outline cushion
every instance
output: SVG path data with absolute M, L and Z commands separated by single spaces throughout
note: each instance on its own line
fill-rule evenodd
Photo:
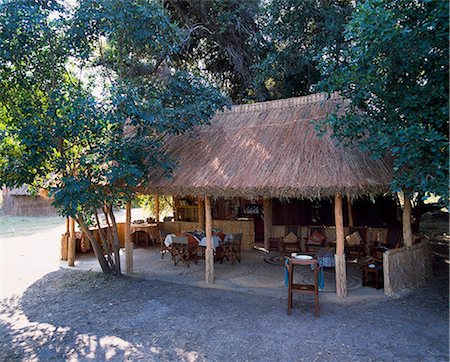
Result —
M 362 238 L 359 232 L 360 231 L 355 231 L 355 232 L 351 234 L 346 236 L 345 239 L 348 245 L 351 246 L 359 246 L 362 241 Z
M 226 234 L 225 234 L 222 232 L 213 232 L 213 236 L 217 236 L 222 240 L 220 241 L 224 241 Z
M 286 235 L 283 239 L 284 242 L 291 243 L 296 243 L 297 241 L 297 236 L 292 232 L 290 232 L 290 233 Z
M 198 241 L 195 236 L 189 233 L 190 232 L 186 232 L 181 235 L 183 236 L 187 236 L 188 240 L 188 243 L 192 245 L 198 245 Z
M 310 236 L 308 241 L 313 244 L 316 244 L 321 245 L 325 239 L 326 237 L 321 233 L 316 230 Z

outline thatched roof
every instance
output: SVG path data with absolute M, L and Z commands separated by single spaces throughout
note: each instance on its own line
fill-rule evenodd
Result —
M 28 186 L 26 185 L 22 185 L 21 187 L 17 188 L 10 189 L 7 191 L 9 196 L 31 196 L 31 194 L 28 190 Z
M 311 198 L 332 196 L 336 191 L 351 196 L 387 192 L 391 176 L 389 164 L 384 160 L 373 160 L 359 150 L 344 148 L 336 144 L 328 134 L 318 138 L 315 128 L 317 122 L 324 119 L 327 113 L 335 111 L 338 103 L 344 102 L 337 94 L 328 99 L 323 93 L 309 96 L 232 107 L 232 109 L 217 113 L 211 121 L 211 125 L 196 128 L 190 133 L 169 138 L 166 143 L 167 150 L 179 163 L 171 178 L 166 178 L 154 173 L 150 178 L 150 185 L 146 192 L 183 196 L 188 195 L 204 195 L 232 197 L 239 196 L 249 198 L 271 197 L 278 198 Z

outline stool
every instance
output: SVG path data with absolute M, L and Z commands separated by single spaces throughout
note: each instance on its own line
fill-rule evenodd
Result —
M 293 302 L 293 293 L 306 294 L 314 295 L 315 299 L 315 314 L 317 318 L 319 315 L 319 295 L 318 276 L 319 266 L 317 260 L 304 260 L 292 258 L 288 258 L 288 308 L 287 312 L 290 316 Z M 312 264 L 314 267 L 314 284 L 293 284 L 293 265 L 304 265 L 310 268 Z
M 370 266 L 364 266 L 362 270 L 363 271 L 362 278 L 362 285 L 364 286 L 368 286 L 373 287 L 377 289 L 383 288 L 383 266 L 381 265 L 377 265 L 373 268 L 368 267 Z

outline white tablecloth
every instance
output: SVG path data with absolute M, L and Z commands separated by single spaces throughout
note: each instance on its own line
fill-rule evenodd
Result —
M 168 234 L 165 239 L 164 242 L 164 244 L 168 247 L 173 243 L 173 239 L 171 239 L 177 235 L 173 234 Z
M 217 236 L 212 236 L 213 251 L 214 250 L 220 245 L 221 239 Z M 199 243 L 199 247 L 200 246 L 206 247 L 207 245 L 206 237 L 203 237 Z

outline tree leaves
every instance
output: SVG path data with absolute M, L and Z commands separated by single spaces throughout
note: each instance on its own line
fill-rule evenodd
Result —
M 346 45 L 338 58 L 329 57 L 325 50 L 321 62 L 323 80 L 320 87 L 328 92 L 340 91 L 342 95 L 352 101 L 345 115 L 334 116 L 328 120 L 336 138 L 345 143 L 357 139 L 360 147 L 378 157 L 389 157 L 393 159 L 394 178 L 392 184 L 392 191 L 407 190 L 428 194 L 432 193 L 441 196 L 443 203 L 448 203 L 448 2 L 431 1 L 425 2 L 367 0 L 358 4 L 345 31 Z

